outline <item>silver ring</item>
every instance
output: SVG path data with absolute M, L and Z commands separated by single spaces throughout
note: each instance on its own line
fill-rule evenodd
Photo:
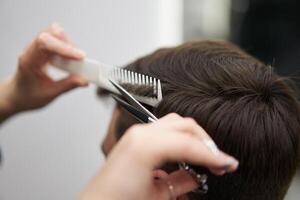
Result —
M 208 190 L 207 180 L 208 178 L 207 174 L 197 174 L 196 178 L 196 182 L 197 182 L 199 187 L 195 190 L 193 192 L 195 193 L 206 194 Z
M 166 184 L 168 188 L 170 199 L 171 200 L 176 200 L 175 190 L 174 187 L 171 182 L 167 180 L 168 181 L 165 181 Z

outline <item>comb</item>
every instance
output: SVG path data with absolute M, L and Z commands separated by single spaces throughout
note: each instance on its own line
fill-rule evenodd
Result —
M 112 80 L 119 84 L 123 87 L 135 98 L 140 102 L 151 106 L 156 107 L 162 99 L 162 92 L 161 83 L 159 79 L 146 75 L 139 73 L 105 64 L 92 59 L 74 60 L 66 59 L 58 56 L 54 56 L 51 60 L 50 64 L 55 67 L 64 71 L 71 73 L 75 73 L 79 74 L 85 78 L 90 82 L 93 83 L 99 87 L 109 91 L 116 94 L 120 95 L 119 91 L 113 86 L 109 80 Z

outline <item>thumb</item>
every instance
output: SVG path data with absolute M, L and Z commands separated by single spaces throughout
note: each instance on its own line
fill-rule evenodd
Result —
M 75 74 L 70 74 L 69 76 L 65 78 L 55 82 L 54 85 L 53 94 L 54 96 L 58 96 L 69 91 L 78 87 L 84 87 L 88 85 L 88 81 L 79 75 Z
M 157 181 L 156 185 L 158 190 L 162 192 L 161 196 L 166 197 L 170 197 L 177 198 L 194 190 L 197 189 L 198 186 L 194 179 L 184 170 L 178 170 L 174 172 L 173 172 L 166 177 L 163 178 Z

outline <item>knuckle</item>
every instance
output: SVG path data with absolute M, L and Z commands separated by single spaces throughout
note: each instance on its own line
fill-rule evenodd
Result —
M 55 36 L 59 36 L 63 33 L 63 29 L 58 23 L 55 23 L 51 24 L 50 28 L 49 28 L 51 33 Z
M 129 146 L 133 148 L 139 145 L 140 141 L 139 143 L 141 136 L 141 125 L 134 125 L 130 127 L 126 132 L 124 136 L 124 139 L 128 145 Z
M 58 22 L 54 22 L 50 24 L 49 28 L 50 30 L 61 29 L 62 28 Z
M 179 115 L 176 113 L 171 113 L 167 115 L 169 116 L 168 117 L 173 119 L 177 119 L 181 118 L 180 115 Z
M 127 136 L 128 134 L 128 137 L 134 139 L 140 134 L 137 133 L 141 132 L 141 125 L 137 124 L 136 124 L 132 126 L 127 130 L 125 135 Z
M 196 121 L 192 118 L 188 118 L 190 117 L 186 118 L 183 119 L 185 124 L 189 125 L 190 126 L 197 126 L 198 125 Z
M 58 23 L 56 22 L 54 22 L 50 24 L 49 28 L 52 29 L 56 28 L 58 25 Z
M 40 33 L 37 37 L 36 41 L 38 46 L 40 47 L 44 47 L 46 45 L 47 41 L 49 38 L 49 34 L 45 32 L 41 32 L 43 33 Z

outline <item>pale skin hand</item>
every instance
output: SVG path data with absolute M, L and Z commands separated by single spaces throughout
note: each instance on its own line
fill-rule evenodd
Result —
M 10 116 L 18 112 L 39 108 L 46 105 L 60 95 L 68 91 L 81 86 L 87 86 L 88 82 L 78 75 L 73 74 L 62 80 L 56 81 L 52 79 L 46 74 L 48 61 L 52 56 L 57 55 L 72 59 L 79 60 L 84 58 L 84 53 L 75 47 L 68 36 L 60 25 L 56 24 L 52 24 L 48 29 L 40 33 L 25 49 L 19 58 L 18 67 L 15 74 L 0 83 L 0 123 Z
M 103 199 L 116 200 L 170 200 L 170 193 L 166 183 L 166 179 L 172 183 L 176 197 L 181 196 L 197 188 L 196 182 L 185 171 L 179 170 L 169 175 L 156 169 L 160 166 L 168 161 L 184 161 L 208 168 L 211 172 L 217 175 L 221 175 L 234 172 L 238 166 L 238 162 L 232 157 L 222 152 L 214 153 L 203 143 L 204 139 L 210 139 L 206 132 L 193 120 L 189 118 L 183 118 L 175 114 L 169 114 L 158 121 L 154 123 L 145 125 L 136 125 L 129 129 L 110 154 L 106 163 L 89 184 L 81 196 L 81 200 L 99 200 Z M 156 181 L 153 176 L 161 178 Z

